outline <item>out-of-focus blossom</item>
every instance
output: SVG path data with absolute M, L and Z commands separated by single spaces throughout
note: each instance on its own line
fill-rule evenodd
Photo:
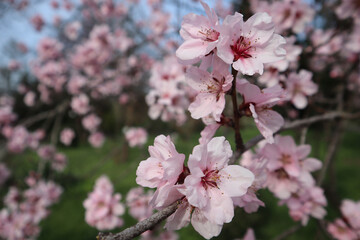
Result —
M 126 128 L 124 129 L 125 137 L 130 147 L 141 146 L 142 146 L 146 143 L 148 135 L 146 130 L 143 128 L 139 127 L 135 128 L 136 127 L 129 127 L 131 128 Z
M 88 224 L 100 230 L 110 230 L 123 225 L 123 220 L 119 217 L 124 214 L 125 210 L 124 205 L 118 201 L 122 200 L 121 199 L 121 194 L 113 192 L 113 186 L 108 177 L 106 176 L 102 176 L 98 178 L 95 184 L 94 189 L 91 193 L 89 193 L 88 197 L 83 203 L 84 208 L 85 206 L 86 212 L 85 219 Z
M 75 132 L 70 128 L 66 128 L 62 130 L 60 134 L 60 140 L 64 145 L 68 146 L 70 145 L 72 141 L 75 136 Z
M 314 94 L 318 91 L 318 86 L 311 80 L 312 78 L 312 73 L 308 71 L 304 70 L 300 70 L 299 74 L 292 72 L 288 77 L 286 81 L 286 86 L 287 96 L 289 100 L 293 103 L 296 108 L 301 109 L 305 108 L 306 107 L 308 103 L 307 96 L 310 96 Z

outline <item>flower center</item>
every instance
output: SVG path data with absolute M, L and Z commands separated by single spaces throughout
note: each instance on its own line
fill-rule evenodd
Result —
M 224 76 L 221 80 L 219 80 L 213 76 L 212 79 L 214 81 L 210 81 L 207 86 L 207 91 L 210 93 L 216 94 L 216 101 L 218 101 L 220 97 L 220 94 L 223 92 L 222 87 L 223 83 L 224 85 L 225 80 Z
M 220 34 L 220 33 L 215 30 L 211 28 L 207 29 L 200 29 L 202 30 L 198 32 L 202 35 L 203 35 L 203 40 L 211 42 L 218 40 L 218 38 Z
M 252 56 L 249 52 L 252 47 L 251 45 L 251 41 L 247 39 L 242 36 L 240 36 L 236 42 L 232 45 L 230 46 L 232 51 L 234 55 L 234 61 L 236 61 L 241 58 L 251 58 Z
M 286 164 L 290 164 L 292 161 L 291 156 L 287 154 L 282 154 L 281 158 L 280 159 L 281 162 L 286 165 Z
M 279 169 L 275 171 L 277 178 L 282 179 L 288 179 L 289 177 L 289 176 L 283 168 L 282 168 L 280 169 Z
M 213 187 L 218 188 L 217 183 L 220 179 L 220 175 L 217 173 L 220 171 L 216 170 L 212 170 L 210 171 L 206 170 L 205 172 L 205 176 L 201 178 L 201 181 L 204 188 L 207 189 L 209 187 Z

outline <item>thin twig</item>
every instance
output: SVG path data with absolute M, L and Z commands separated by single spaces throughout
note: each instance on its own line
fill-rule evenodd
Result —
M 97 237 L 97 240 L 126 240 L 134 238 L 138 236 L 144 232 L 152 228 L 171 215 L 175 212 L 178 206 L 181 202 L 181 200 L 178 200 L 169 206 L 159 211 L 154 214 L 149 218 L 142 221 L 133 226 L 126 229 L 116 234 L 108 233 L 104 233 L 100 232 Z
M 276 134 L 286 130 L 293 129 L 299 127 L 313 124 L 318 122 L 330 120 L 338 118 L 347 119 L 353 119 L 360 118 L 360 112 L 356 113 L 353 114 L 344 112 L 334 111 L 335 112 L 330 112 L 322 115 L 310 117 L 305 119 L 298 120 L 288 123 L 287 123 L 279 130 L 274 134 Z M 245 145 L 244 151 L 246 151 L 250 149 L 250 148 L 254 146 L 264 138 L 262 135 L 258 135 L 247 142 Z
M 68 107 L 69 103 L 70 102 L 66 101 L 64 102 L 56 107 L 57 108 L 44 112 L 40 113 L 36 115 L 26 119 L 24 121 L 20 122 L 20 125 L 25 125 L 23 126 L 28 127 L 37 122 L 45 119 L 53 117 L 58 113 L 64 111 L 63 109 L 65 109 Z
M 274 240 L 280 240 L 285 239 L 289 236 L 293 234 L 300 229 L 302 225 L 300 224 L 296 224 L 298 225 L 295 225 L 283 232 L 279 235 L 274 238 Z

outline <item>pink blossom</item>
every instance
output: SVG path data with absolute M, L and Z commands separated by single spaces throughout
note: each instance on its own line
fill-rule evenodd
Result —
M 326 214 L 326 210 L 323 207 L 327 205 L 327 201 L 325 197 L 322 189 L 318 187 L 312 187 L 310 188 L 301 188 L 297 193 L 293 195 L 287 200 L 280 202 L 286 204 L 289 208 L 290 212 L 290 216 L 296 221 L 301 221 L 302 225 L 306 226 L 310 215 L 318 219 L 323 219 Z
M 217 123 L 212 116 L 202 117 L 203 122 L 206 124 L 205 128 L 201 131 L 200 136 L 201 134 L 201 138 L 199 138 L 199 143 L 202 144 L 207 144 L 213 137 L 218 129 L 220 128 L 221 124 Z
M 267 187 L 280 199 L 288 199 L 292 194 L 297 192 L 302 187 L 312 188 L 315 182 L 310 173 L 321 168 L 322 165 L 320 161 L 316 159 L 307 157 L 311 150 L 310 145 L 303 145 L 297 146 L 291 136 L 281 136 L 277 135 L 275 138 L 274 144 L 266 144 L 263 148 L 259 150 L 259 154 L 265 158 L 268 162 L 266 166 L 268 170 L 268 175 L 266 183 Z
M 218 236 L 222 229 L 222 224 L 218 224 L 208 219 L 204 214 L 204 210 L 202 210 L 189 204 L 186 197 L 182 202 L 177 209 L 175 213 L 168 217 L 167 222 L 165 228 L 169 230 L 178 230 L 186 226 L 191 222 L 192 225 L 197 232 L 203 237 L 207 239 Z
M 284 58 L 286 52 L 281 46 L 286 43 L 284 38 L 277 34 L 274 34 L 274 25 L 270 16 L 266 13 L 258 13 L 249 18 L 246 22 L 243 22 L 243 16 L 236 12 L 235 15 L 227 16 L 220 31 L 219 43 L 217 45 L 217 54 L 222 60 L 228 64 L 232 64 L 233 68 L 246 75 L 252 75 L 256 73 L 263 74 L 264 63 L 270 63 L 278 61 Z
M 83 127 L 89 131 L 89 132 L 93 132 L 96 131 L 101 122 L 101 119 L 96 115 L 92 113 L 88 115 L 82 119 L 82 123 Z
M 136 219 L 140 221 L 145 219 L 151 216 L 153 212 L 153 208 L 149 205 L 149 201 L 150 201 L 153 195 L 153 191 L 149 191 L 145 193 L 143 188 L 139 187 L 135 188 L 134 188 L 129 191 L 126 197 L 126 204 L 129 208 L 129 214 Z
M 260 206 L 266 206 L 263 202 L 257 198 L 256 192 L 260 189 L 265 187 L 267 176 L 266 165 L 267 161 L 266 160 L 255 155 L 249 150 L 243 154 L 240 163 L 241 166 L 245 167 L 251 171 L 255 176 L 254 180 L 252 184 L 248 189 L 245 195 L 238 197 L 233 197 L 232 199 L 235 205 L 244 208 L 245 212 L 249 213 L 256 212 Z
M 348 199 L 346 199 L 342 201 L 342 203 L 340 209 L 343 215 L 347 220 L 352 228 L 354 229 L 358 229 L 360 235 L 360 201 L 356 202 L 353 201 Z
M 141 146 L 142 146 L 146 143 L 148 135 L 146 130 L 145 129 L 140 127 L 136 128 L 134 127 L 130 127 L 132 128 L 125 128 L 124 131 L 126 140 L 127 140 L 130 147 Z
M 227 164 L 232 154 L 231 146 L 227 140 L 223 137 L 215 137 L 206 144 L 195 146 L 192 153 L 189 157 L 188 166 L 191 174 L 186 177 L 184 182 L 185 190 L 182 190 L 186 196 L 191 205 L 198 208 L 203 211 L 204 216 L 215 223 L 221 225 L 232 220 L 234 213 L 234 207 L 231 197 L 239 197 L 245 194 L 247 190 L 251 185 L 255 177 L 252 172 L 240 166 L 232 165 Z
M 333 237 L 338 240 L 354 240 L 358 239 L 358 237 L 356 233 L 341 219 L 336 219 L 334 223 L 330 223 L 327 228 L 328 231 L 332 236 Z
M 248 83 L 245 79 L 237 82 L 236 88 L 238 92 L 242 94 L 243 98 L 243 102 L 240 108 L 244 115 L 253 117 L 256 125 L 260 132 L 270 144 L 275 141 L 273 139 L 273 134 L 281 128 L 284 123 L 282 116 L 278 113 L 270 109 L 280 101 L 284 99 L 284 92 L 282 88 L 278 85 L 268 88 L 261 90 L 258 86 Z
M 31 107 L 35 105 L 36 95 L 33 91 L 30 91 L 26 93 L 24 97 L 24 102 L 27 106 Z
M 56 151 L 55 147 L 52 145 L 44 145 L 40 147 L 37 152 L 40 158 L 41 157 L 43 159 L 48 160 L 52 159 Z
M 296 45 L 294 44 L 296 40 L 295 36 L 291 36 L 291 37 L 286 38 L 286 44 L 283 46 L 286 52 L 285 58 L 282 60 L 272 63 L 268 64 L 272 67 L 276 68 L 281 72 L 285 71 L 286 70 L 290 67 L 296 67 L 298 60 L 300 53 L 301 55 L 302 50 L 301 46 Z
M 124 214 L 125 210 L 124 205 L 118 201 L 122 200 L 121 199 L 121 194 L 117 193 L 113 194 L 113 187 L 107 176 L 102 176 L 97 179 L 93 192 L 89 193 L 88 197 L 83 203 L 84 208 L 85 206 L 86 214 L 85 219 L 88 224 L 100 230 L 110 230 L 123 225 L 123 220 L 119 217 Z
M 75 75 L 71 77 L 67 84 L 67 91 L 71 94 L 73 95 L 80 94 L 82 88 L 86 85 L 87 81 L 88 80 L 84 77 L 80 75 Z
M 255 239 L 255 234 L 252 228 L 251 228 L 247 229 L 247 230 L 243 239 L 244 240 L 255 240 L 256 238 Z
M 302 1 L 296 0 L 286 0 L 282 1 L 276 1 L 269 5 L 266 1 L 260 1 L 257 5 L 252 3 L 253 8 L 254 6 L 254 11 L 264 11 L 270 14 L 273 18 L 274 24 L 275 22 L 277 32 L 281 33 L 287 30 L 291 30 L 295 33 L 300 33 L 304 31 L 307 24 L 313 21 L 314 16 L 315 12 L 313 8 L 307 3 Z
M 335 12 L 337 16 L 341 19 L 344 19 L 350 17 L 354 17 L 355 19 L 359 19 L 360 13 L 360 8 L 358 3 L 357 0 L 342 0 L 340 5 L 336 8 Z
M 51 162 L 51 168 L 59 172 L 62 172 L 65 168 L 67 164 L 67 159 L 65 155 L 61 153 L 56 153 L 53 158 Z
M 60 140 L 64 145 L 68 146 L 70 145 L 72 141 L 75 136 L 75 135 L 74 131 L 70 128 L 66 128 L 62 130 L 60 134 Z
M 77 114 L 82 115 L 86 114 L 90 109 L 89 103 L 89 99 L 86 94 L 81 94 L 77 96 L 72 98 L 71 105 L 72 108 Z
M 98 148 L 102 146 L 105 140 L 105 138 L 103 134 L 104 133 L 98 132 L 94 132 L 93 134 L 92 132 L 88 139 L 89 142 L 93 147 Z
M 73 41 L 77 39 L 79 34 L 79 32 L 81 28 L 81 23 L 79 21 L 75 21 L 70 23 L 65 26 L 65 34 L 69 39 Z
M 180 45 L 176 52 L 176 56 L 180 59 L 184 61 L 194 60 L 198 60 L 213 51 L 217 44 L 220 33 L 218 32 L 217 27 L 219 23 L 218 18 L 214 10 L 211 10 L 207 4 L 201 1 L 201 3 L 206 12 L 207 16 L 200 16 L 193 13 L 184 16 L 183 21 L 181 27 L 180 34 L 185 41 L 185 42 Z
M 37 14 L 31 18 L 31 22 L 34 27 L 37 31 L 41 31 L 44 25 L 45 24 L 43 19 L 41 15 Z
M 145 187 L 155 188 L 156 186 L 157 189 L 151 201 L 154 207 L 161 207 L 170 204 L 182 196 L 177 190 L 177 186 L 175 184 L 183 170 L 184 154 L 179 154 L 176 150 L 174 145 L 169 136 L 160 135 L 155 138 L 154 142 L 154 146 L 149 146 L 150 158 L 140 162 L 136 172 L 136 183 Z
M 59 58 L 62 54 L 63 46 L 64 45 L 57 40 L 57 39 L 47 37 L 40 40 L 40 41 L 37 47 L 37 51 L 39 55 L 39 58 L 43 61 L 55 59 Z
M 192 88 L 198 92 L 198 93 L 194 102 L 190 104 L 189 109 L 193 118 L 198 119 L 206 116 L 211 114 L 216 121 L 220 121 L 220 117 L 225 107 L 225 93 L 232 87 L 233 76 L 229 73 L 228 69 L 228 65 L 223 62 L 219 59 L 218 61 L 215 61 L 214 66 L 212 73 L 206 71 L 196 67 L 192 67 L 188 69 L 187 74 L 187 82 Z
M 299 74 L 291 72 L 286 81 L 286 90 L 288 95 L 288 99 L 294 104 L 296 108 L 301 109 L 305 108 L 307 106 L 308 102 L 307 98 L 305 97 L 315 94 L 318 90 L 318 86 L 311 80 L 312 76 L 311 72 L 304 70 L 300 70 Z

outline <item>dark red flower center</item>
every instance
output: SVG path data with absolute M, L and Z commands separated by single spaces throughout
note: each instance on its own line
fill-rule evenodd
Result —
M 252 56 L 250 53 L 250 49 L 252 48 L 251 43 L 251 41 L 247 39 L 242 36 L 240 36 L 236 42 L 232 45 L 230 46 L 234 56 L 234 61 L 236 61 L 241 58 L 251 58 Z

